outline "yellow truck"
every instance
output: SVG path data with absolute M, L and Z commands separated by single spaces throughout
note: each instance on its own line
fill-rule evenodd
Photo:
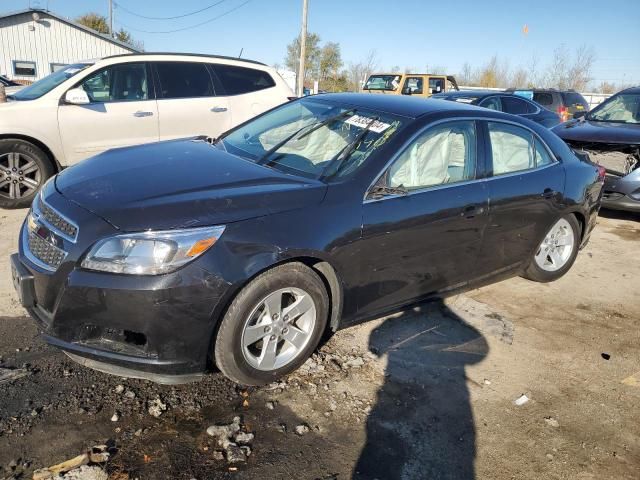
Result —
M 454 76 L 448 75 L 425 74 L 403 73 L 378 73 L 370 75 L 363 88 L 364 92 L 375 93 L 418 96 L 426 98 L 438 93 L 443 93 L 452 90 L 460 90 Z

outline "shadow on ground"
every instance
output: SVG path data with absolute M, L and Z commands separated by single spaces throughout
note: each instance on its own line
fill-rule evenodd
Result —
M 488 345 L 481 333 L 466 323 L 440 301 L 422 305 L 388 320 L 372 332 L 369 343 L 370 350 L 377 355 L 387 354 L 388 360 L 384 385 L 378 390 L 376 403 L 367 420 L 366 442 L 353 472 L 353 479 L 453 479 L 462 480 L 474 478 L 475 442 L 475 430 L 465 371 L 466 366 L 481 361 L 488 353 Z

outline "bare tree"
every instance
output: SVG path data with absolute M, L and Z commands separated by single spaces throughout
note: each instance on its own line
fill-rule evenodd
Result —
M 529 74 L 524 68 L 520 67 L 511 74 L 509 83 L 511 87 L 518 88 L 526 88 L 530 87 Z
M 462 67 L 462 71 L 458 75 L 458 80 L 459 84 L 464 85 L 471 86 L 473 82 L 473 76 L 472 69 L 471 65 L 467 62 L 465 62 Z
M 568 82 L 569 87 L 578 91 L 584 91 L 591 80 L 591 71 L 596 58 L 593 48 L 583 45 L 576 49 L 574 58 L 568 72 L 569 77 Z
M 347 70 L 346 75 L 349 85 L 349 89 L 353 91 L 360 92 L 364 83 L 372 73 L 374 73 L 378 68 L 377 54 L 375 50 L 371 50 L 363 60 L 357 63 L 350 63 Z
M 479 86 L 490 88 L 501 87 L 506 87 L 508 83 L 508 77 L 509 67 L 507 63 L 501 63 L 496 55 L 494 55 L 487 64 L 484 65 L 481 69 L 478 76 L 478 82 Z

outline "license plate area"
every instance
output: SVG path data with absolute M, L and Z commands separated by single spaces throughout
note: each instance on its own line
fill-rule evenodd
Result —
M 13 254 L 11 257 L 11 272 L 13 284 L 23 308 L 32 308 L 35 304 L 35 298 L 34 277 L 21 263 L 17 254 Z

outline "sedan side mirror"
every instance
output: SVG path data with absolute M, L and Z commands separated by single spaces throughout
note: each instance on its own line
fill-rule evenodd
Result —
M 573 114 L 573 118 L 576 119 L 582 118 L 586 116 L 588 112 L 584 111 L 578 111 Z
M 77 105 L 83 105 L 90 104 L 91 101 L 86 91 L 80 88 L 73 88 L 66 92 L 65 97 L 65 103 Z

